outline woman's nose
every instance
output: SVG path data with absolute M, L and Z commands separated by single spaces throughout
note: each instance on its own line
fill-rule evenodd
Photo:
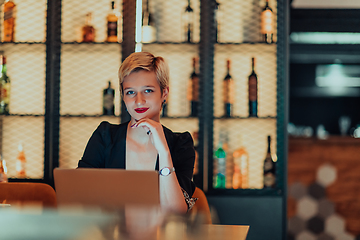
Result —
M 142 105 L 145 101 L 145 100 L 144 96 L 140 93 L 139 93 L 136 95 L 135 104 L 140 105 Z

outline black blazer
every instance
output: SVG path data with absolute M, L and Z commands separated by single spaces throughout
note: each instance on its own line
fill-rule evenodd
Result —
M 78 163 L 78 168 L 116 168 L 125 169 L 126 148 L 126 138 L 128 122 L 118 125 L 111 124 L 103 121 L 94 132 L 89 140 L 84 152 L 82 159 Z M 195 189 L 195 185 L 192 181 L 194 163 L 195 159 L 195 153 L 193 140 L 189 132 L 179 133 L 175 133 L 163 126 L 164 133 L 168 145 L 179 184 L 189 195 L 191 197 Z M 156 170 L 158 170 L 158 160 L 156 163 Z

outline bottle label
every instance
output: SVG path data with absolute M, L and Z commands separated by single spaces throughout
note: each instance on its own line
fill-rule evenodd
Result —
M 257 78 L 254 76 L 250 76 L 249 79 L 249 101 L 257 101 L 258 98 L 257 91 L 258 93 L 257 88 Z
M 0 95 L 1 93 L 1 98 L 2 100 L 6 98 L 7 96 L 7 91 L 5 87 L 3 87 L 2 86 L 1 91 Z
M 231 79 L 228 79 L 224 80 L 224 86 L 223 84 L 224 94 L 224 103 L 228 103 L 233 104 L 235 100 L 235 90 L 234 81 Z
M 197 77 L 191 77 L 188 83 L 187 94 L 187 99 L 190 101 L 195 101 L 195 102 L 199 101 L 199 78 Z
M 85 26 L 87 27 L 84 27 L 83 32 L 83 42 L 94 42 L 95 38 L 95 32 L 93 28 L 89 26 Z
M 0 96 L 1 102 L 2 100 L 6 94 L 6 90 L 3 85 L 4 84 L 0 84 Z
M 7 19 L 13 18 L 13 9 L 11 9 L 9 10 L 4 12 L 4 20 L 9 20 Z
M 199 101 L 199 78 L 197 77 L 195 77 L 191 79 L 192 83 L 192 101 Z
M 1 89 L 0 96 L 1 94 L 0 98 L 1 96 L 1 101 L 5 101 L 3 102 L 7 104 L 9 103 L 9 99 L 10 85 L 9 83 L 4 83 L 6 84 L 2 84 Z
M 193 97 L 193 88 L 192 79 L 190 78 L 187 85 L 187 99 L 188 101 L 192 101 Z
M 267 187 L 273 187 L 275 185 L 276 179 L 275 175 L 273 173 L 269 172 L 270 173 L 266 173 L 264 176 L 264 186 Z
M 3 29 L 4 33 L 4 37 L 3 41 L 6 42 L 13 42 L 14 40 L 14 31 L 15 19 L 13 16 L 13 10 L 10 10 L 4 13 Z
M 105 96 L 104 94 L 103 103 L 103 107 L 108 110 L 111 111 L 113 109 L 114 105 L 114 96 L 111 94 L 106 94 Z
M 248 188 L 248 155 L 242 150 L 240 155 L 239 155 L 236 157 L 234 157 L 234 175 L 233 180 L 237 182 L 235 183 L 233 182 L 234 185 L 233 188 Z M 235 176 L 236 174 L 236 178 Z
M 25 165 L 26 163 L 25 161 L 21 160 L 18 159 L 16 163 L 16 169 L 18 178 L 19 177 L 26 177 Z
M 273 33 L 273 15 L 272 11 L 268 9 L 268 10 L 263 11 L 261 14 L 261 33 L 264 34 L 269 34 Z
M 226 162 L 226 159 L 224 158 L 218 158 L 217 161 L 218 164 L 217 165 L 218 173 L 220 173 L 224 175 L 225 175 L 226 165 L 225 166 Z
M 108 21 L 108 33 L 107 31 L 108 37 L 113 36 L 117 36 L 117 27 L 118 29 L 117 22 L 115 21 Z
M 232 185 L 234 186 L 231 186 L 235 189 L 238 189 L 242 188 L 242 178 L 241 173 L 238 166 L 236 165 L 235 164 L 234 171 Z
M 270 159 L 266 159 L 268 160 L 265 160 L 264 165 L 264 170 L 265 172 L 269 171 L 273 169 L 273 163 Z

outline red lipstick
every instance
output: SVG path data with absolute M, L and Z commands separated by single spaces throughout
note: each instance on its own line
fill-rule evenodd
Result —
M 137 108 L 134 110 L 138 113 L 142 113 L 146 112 L 149 108 Z

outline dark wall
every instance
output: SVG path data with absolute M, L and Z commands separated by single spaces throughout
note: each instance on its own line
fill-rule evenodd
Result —
M 315 85 L 315 72 L 316 64 L 290 64 L 290 100 L 289 121 L 297 125 L 311 126 L 315 130 L 319 124 L 323 124 L 328 132 L 335 135 L 340 134 L 338 121 L 341 116 L 345 115 L 351 117 L 351 127 L 354 127 L 358 124 L 360 124 L 360 97 L 338 96 L 340 97 L 322 96 L 315 96 L 309 92 L 320 88 Z
M 345 64 L 360 64 L 360 51 L 359 44 L 298 44 L 290 42 L 290 63 L 289 74 L 290 80 L 289 121 L 297 125 L 304 125 L 311 126 L 315 130 L 319 124 L 323 124 L 326 130 L 333 134 L 339 134 L 339 126 L 338 121 L 340 116 L 345 115 L 349 116 L 352 120 L 351 125 L 353 127 L 360 123 L 360 88 L 353 89 L 356 96 L 340 96 L 334 97 L 329 95 L 323 94 L 322 89 L 316 86 L 315 81 L 315 69 L 317 64 L 332 64 L 336 59 Z M 306 9 L 302 8 L 298 9 L 290 8 L 290 33 L 295 32 L 351 32 L 356 33 L 360 32 L 360 9 Z

